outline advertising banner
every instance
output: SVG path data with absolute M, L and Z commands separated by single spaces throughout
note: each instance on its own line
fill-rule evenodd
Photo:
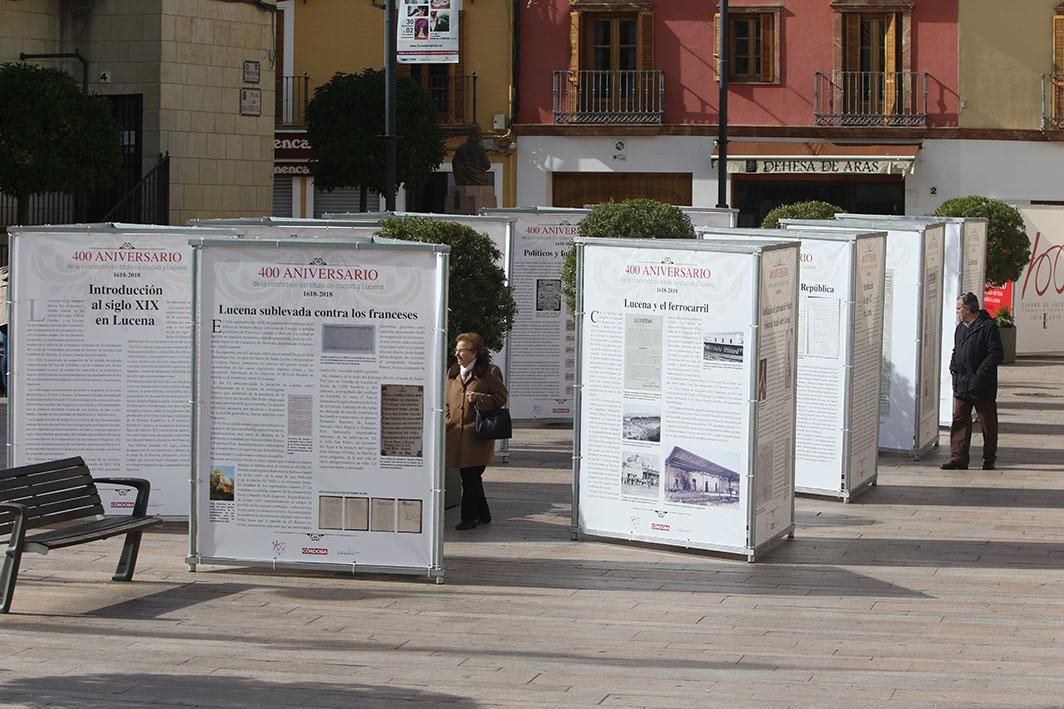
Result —
M 190 563 L 315 564 L 360 571 L 384 569 L 442 575 L 441 537 L 443 356 L 447 276 L 447 246 L 262 241 L 233 243 L 209 242 L 196 244 L 193 516 Z
M 397 62 L 401 64 L 410 63 L 459 63 L 459 16 L 462 0 L 398 0 L 397 38 Z
M 151 483 L 148 513 L 185 518 L 189 513 L 191 349 L 191 235 L 202 234 L 217 238 L 231 231 L 104 224 L 15 228 L 11 230 L 11 295 L 8 465 L 18 466 L 75 456 L 83 457 L 96 477 L 142 477 Z M 108 514 L 132 513 L 133 489 L 100 484 L 101 501 Z
M 1064 353 L 1064 208 L 1057 206 L 1026 206 L 1020 208 L 1031 244 L 1030 260 L 1014 287 L 1015 316 L 1017 327 L 1017 354 Z
M 761 248 L 710 244 L 596 239 L 580 241 L 578 286 L 583 314 L 580 324 L 580 407 L 576 424 L 577 448 L 574 529 L 587 534 L 751 554 L 765 533 L 777 536 L 790 530 L 793 489 L 793 376 L 794 326 L 786 318 L 794 313 L 794 288 L 789 301 L 785 297 L 788 263 L 792 280 L 797 269 L 797 248 L 771 252 L 775 278 L 760 269 Z M 762 353 L 757 342 L 759 297 L 767 311 L 768 349 Z M 779 441 L 756 446 L 757 430 L 779 434 Z M 757 530 L 751 531 L 755 510 L 761 521 Z

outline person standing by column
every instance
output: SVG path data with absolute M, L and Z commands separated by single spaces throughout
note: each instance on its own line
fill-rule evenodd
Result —
M 469 530 L 491 522 L 491 515 L 484 491 L 482 477 L 486 467 L 493 461 L 495 441 L 478 439 L 474 432 L 476 410 L 488 411 L 507 404 L 508 392 L 503 382 L 500 368 L 491 363 L 482 338 L 478 333 L 463 333 L 456 336 L 455 359 L 447 374 L 445 422 L 445 455 L 447 467 L 459 467 L 462 482 L 461 511 L 461 522 L 456 526 L 456 530 Z
M 955 331 L 954 347 L 949 367 L 951 373 L 954 398 L 950 436 L 950 461 L 940 466 L 945 470 L 964 470 L 968 468 L 972 429 L 971 414 L 973 407 L 978 414 L 983 438 L 983 470 L 994 470 L 996 465 L 998 426 L 996 398 L 997 392 L 997 368 L 1003 358 L 1003 348 L 997 325 L 985 310 L 980 308 L 978 297 L 969 292 L 957 299 L 956 308 L 960 321 Z

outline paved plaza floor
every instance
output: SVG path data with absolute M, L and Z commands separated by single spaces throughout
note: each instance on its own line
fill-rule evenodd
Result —
M 172 522 L 145 534 L 136 581 L 128 585 L 109 582 L 122 542 L 117 539 L 57 551 L 47 557 L 26 554 L 11 614 L 0 617 L 0 705 L 76 707 L 391 707 L 412 702 L 473 707 L 508 706 L 789 707 L 1064 706 L 1064 358 L 1026 358 L 1002 369 L 1000 469 L 943 472 L 944 447 L 917 462 L 898 455 L 881 455 L 879 485 L 853 503 L 799 497 L 796 536 L 757 564 L 719 556 L 627 544 L 570 540 L 571 432 L 563 427 L 517 429 L 510 464 L 490 467 L 485 480 L 495 522 L 472 531 L 454 532 L 457 510 L 448 511 L 444 585 L 414 578 L 205 566 L 190 574 L 183 563 L 188 544 L 186 524 Z

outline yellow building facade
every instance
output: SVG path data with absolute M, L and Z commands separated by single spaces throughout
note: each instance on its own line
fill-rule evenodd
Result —
M 961 107 L 959 124 L 962 129 L 1017 130 L 1053 129 L 1053 120 L 1061 117 L 1062 80 L 1064 76 L 1064 3 L 1059 0 L 1025 0 L 1021 2 L 1003 3 L 998 0 L 963 0 L 959 5 L 959 34 Z
M 328 194 L 315 189 L 306 164 L 310 149 L 305 140 L 302 108 L 316 88 L 327 82 L 336 72 L 357 73 L 367 68 L 381 69 L 384 61 L 384 10 L 369 2 L 353 3 L 348 0 L 283 0 L 278 3 L 278 124 L 275 142 L 275 183 L 274 214 L 280 216 L 314 217 L 326 212 L 357 211 L 356 190 L 338 190 Z M 450 162 L 454 149 L 464 142 L 474 122 L 482 128 L 489 150 L 498 206 L 513 206 L 516 195 L 515 145 L 510 132 L 513 103 L 513 31 L 516 6 L 512 0 L 461 0 L 459 15 L 459 64 L 406 64 L 396 67 L 399 75 L 413 78 L 433 95 L 449 152 L 430 183 L 418 189 L 400 188 L 396 204 L 401 211 L 443 211 L 443 201 L 453 181 L 450 177 Z M 383 208 L 383 198 L 373 197 L 368 208 Z

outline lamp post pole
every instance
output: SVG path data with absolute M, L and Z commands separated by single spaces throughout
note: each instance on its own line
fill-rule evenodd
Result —
M 728 0 L 720 0 L 720 10 L 719 17 L 720 25 L 718 33 L 720 40 L 718 63 L 719 87 L 719 124 L 717 177 L 718 181 L 718 208 L 727 208 L 727 163 L 728 63 L 727 55 L 729 43 L 728 32 Z
M 384 183 L 386 210 L 396 211 L 396 152 L 397 148 L 396 125 L 396 73 L 395 69 L 396 53 L 396 0 L 386 0 L 385 9 L 385 49 L 384 66 L 385 90 L 384 162 Z

